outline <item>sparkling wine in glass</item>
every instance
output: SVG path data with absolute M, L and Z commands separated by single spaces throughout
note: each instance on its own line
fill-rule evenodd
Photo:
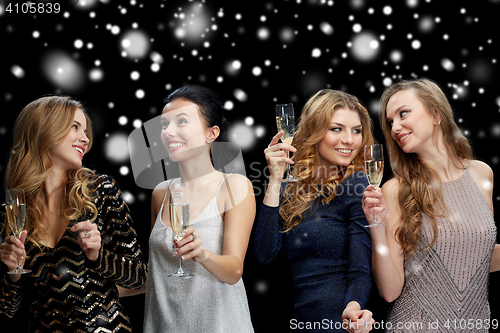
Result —
M 6 212 L 9 226 L 13 234 L 19 239 L 22 232 L 24 228 L 26 213 L 26 204 L 25 197 L 23 189 L 16 188 L 14 189 L 7 190 L 7 195 Z M 9 274 L 23 274 L 30 273 L 32 270 L 24 269 L 18 262 L 17 269 L 7 272 Z
M 365 173 L 367 177 L 369 184 L 374 185 L 374 191 L 378 190 L 383 177 L 384 162 L 383 157 L 383 146 L 380 144 L 375 144 L 373 145 L 365 145 L 364 150 L 364 165 Z M 383 227 L 388 226 L 380 223 L 376 217 L 373 223 L 366 226 L 367 227 Z
M 294 120 L 295 122 L 293 104 L 290 103 L 286 104 L 276 104 L 276 120 L 278 132 L 283 131 L 284 134 L 281 138 L 283 143 L 291 145 L 293 140 L 294 130 Z M 288 182 L 295 182 L 299 180 L 293 176 L 293 168 L 288 164 L 284 180 Z M 289 152 L 287 150 L 287 156 L 289 156 Z
M 171 225 L 174 234 L 174 238 L 178 240 L 182 239 L 181 233 L 189 227 L 189 207 L 188 194 L 185 192 L 171 192 L 170 199 L 169 209 Z M 167 276 L 170 277 L 176 277 L 189 278 L 195 275 L 188 273 L 183 270 L 182 265 L 182 260 L 179 256 L 179 266 L 177 272 Z

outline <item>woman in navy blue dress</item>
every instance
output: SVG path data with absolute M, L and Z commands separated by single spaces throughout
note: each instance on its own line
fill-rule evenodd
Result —
M 324 89 L 316 93 L 305 105 L 293 141 L 294 146 L 278 142 L 284 132 L 278 132 L 265 152 L 270 174 L 267 190 L 256 221 L 254 244 L 254 255 L 261 264 L 272 263 L 279 251 L 283 252 L 290 265 L 294 296 L 294 310 L 290 325 L 290 330 L 301 329 L 312 332 L 364 332 L 371 330 L 363 323 L 373 323 L 371 311 L 363 309 L 370 295 L 371 283 L 370 269 L 371 257 L 371 240 L 361 202 L 364 191 L 368 183 L 363 172 L 363 146 L 373 143 L 369 113 L 354 96 L 339 91 Z M 295 176 L 301 180 L 297 182 L 282 183 L 281 179 L 288 164 L 295 164 Z M 294 152 L 294 163 L 287 155 L 287 151 Z

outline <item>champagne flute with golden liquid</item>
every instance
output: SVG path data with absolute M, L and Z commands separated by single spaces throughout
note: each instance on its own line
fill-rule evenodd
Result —
M 375 186 L 374 191 L 377 191 L 379 187 L 383 177 L 384 162 L 383 155 L 383 146 L 380 144 L 375 144 L 373 145 L 365 145 L 364 150 L 364 165 L 365 173 L 370 184 Z M 384 227 L 388 225 L 380 223 L 378 219 L 374 218 L 374 223 L 366 225 L 365 227 Z
M 284 134 L 281 139 L 283 143 L 291 145 L 293 140 L 294 132 L 294 120 L 295 122 L 293 104 L 289 103 L 287 104 L 276 104 L 276 120 L 278 131 L 279 132 L 283 130 Z M 293 168 L 288 164 L 284 179 L 283 180 L 290 182 L 295 182 L 300 180 L 293 176 Z M 287 150 L 287 157 L 289 156 L 289 152 Z
M 181 233 L 189 227 L 189 205 L 188 194 L 185 192 L 171 192 L 169 208 L 171 227 L 173 231 L 175 240 L 179 240 L 182 239 Z M 189 278 L 194 276 L 194 275 L 184 271 L 182 267 L 182 260 L 179 256 L 179 266 L 177 272 L 166 277 L 174 277 Z
M 8 222 L 9 227 L 14 235 L 19 239 L 21 234 L 24 229 L 25 220 L 26 216 L 26 203 L 25 199 L 24 190 L 19 188 L 15 188 L 6 191 L 7 197 L 7 202 L 5 205 Z M 23 274 L 30 273 L 31 270 L 23 268 L 18 261 L 17 268 L 16 270 L 6 272 L 9 274 Z

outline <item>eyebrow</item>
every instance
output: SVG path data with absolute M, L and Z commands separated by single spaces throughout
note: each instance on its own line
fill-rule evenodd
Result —
M 340 123 L 334 122 L 333 122 L 329 125 L 336 125 L 342 127 L 346 127 L 345 125 Z M 355 126 L 352 128 L 362 127 L 362 124 L 360 124 Z
M 188 114 L 186 113 L 181 113 L 175 116 L 175 118 L 177 118 L 184 115 L 188 117 L 189 118 L 190 118 Z M 163 120 L 167 120 L 167 119 L 163 117 L 163 114 L 161 118 Z

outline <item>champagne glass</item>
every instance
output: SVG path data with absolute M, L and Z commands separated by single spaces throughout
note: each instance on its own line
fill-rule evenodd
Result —
M 11 228 L 13 234 L 19 239 L 22 232 L 24 228 L 26 213 L 26 206 L 25 197 L 23 189 L 15 188 L 6 191 L 7 197 L 6 210 L 9 227 Z M 32 270 L 25 269 L 20 265 L 18 260 L 17 269 L 7 272 L 9 274 L 23 274 L 30 273 Z
M 185 192 L 171 192 L 169 209 L 171 225 L 174 233 L 174 238 L 178 240 L 182 239 L 181 233 L 189 227 L 189 207 L 188 194 Z M 184 271 L 182 267 L 182 260 L 179 256 L 179 266 L 177 272 L 167 276 L 170 277 L 176 277 L 189 278 L 195 276 L 192 274 L 190 274 Z
M 383 170 L 384 166 L 383 155 L 383 146 L 380 144 L 375 144 L 373 145 L 365 145 L 364 150 L 364 165 L 365 173 L 367 177 L 369 184 L 374 185 L 374 191 L 377 191 L 379 187 L 383 177 Z M 367 227 L 383 227 L 388 226 L 380 223 L 376 217 L 374 223 L 364 226 Z
M 291 145 L 293 140 L 294 130 L 294 113 L 293 104 L 290 103 L 286 104 L 276 104 L 276 120 L 278 131 L 279 132 L 283 130 L 284 134 L 281 139 L 283 143 Z M 288 163 L 284 180 L 288 182 L 295 182 L 299 180 L 293 176 L 293 168 Z M 289 157 L 289 151 L 287 151 L 287 157 Z

